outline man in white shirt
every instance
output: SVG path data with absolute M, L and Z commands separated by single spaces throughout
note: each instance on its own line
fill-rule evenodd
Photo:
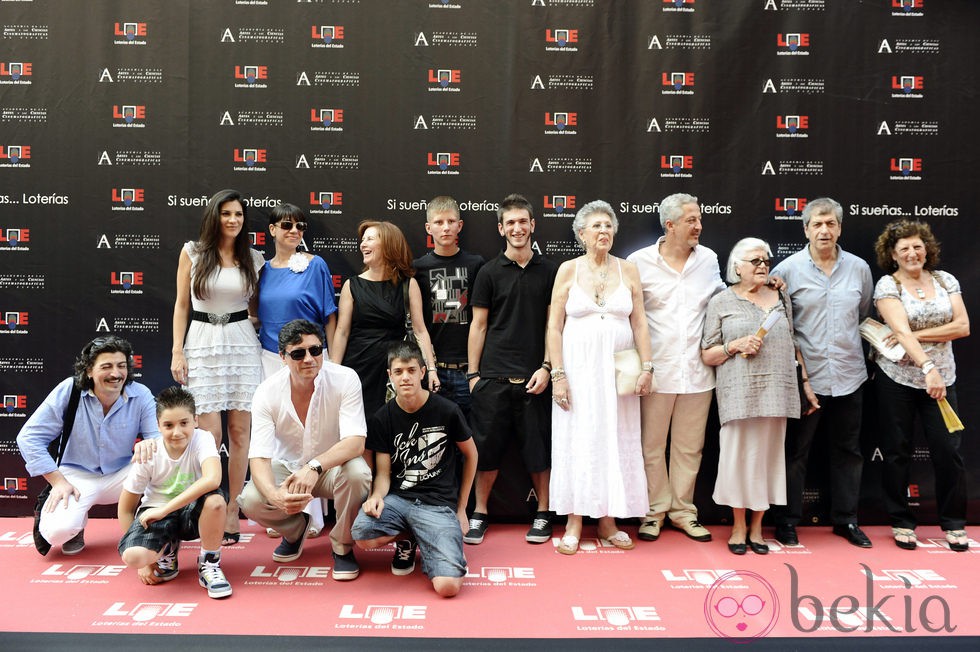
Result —
M 307 532 L 308 516 L 302 510 L 313 497 L 334 499 L 336 523 L 330 534 L 333 553 L 332 577 L 336 580 L 354 580 L 360 572 L 354 554 L 350 528 L 371 487 L 371 472 L 362 455 L 367 431 L 359 377 L 353 370 L 323 360 L 323 330 L 307 320 L 294 320 L 284 325 L 279 334 L 279 350 L 286 366 L 259 385 L 253 397 L 251 442 L 249 451 L 251 479 L 239 499 L 243 512 L 261 526 L 273 528 L 284 536 L 273 554 L 273 561 L 281 563 L 294 561 L 300 557 Z
M 716 253 L 698 243 L 702 228 L 700 209 L 695 196 L 678 193 L 666 197 L 659 205 L 660 221 L 665 234 L 654 244 L 627 256 L 639 269 L 653 353 L 654 371 L 658 387 L 655 394 L 641 398 L 642 442 L 650 506 L 638 534 L 640 540 L 653 541 L 659 537 L 665 518 L 696 542 L 711 541 L 711 533 L 698 522 L 693 496 L 702 455 L 706 423 L 715 381 L 713 369 L 702 363 L 700 345 L 707 305 L 710 298 L 724 288 Z M 670 466 L 668 470 L 665 460 L 668 434 L 670 438 Z

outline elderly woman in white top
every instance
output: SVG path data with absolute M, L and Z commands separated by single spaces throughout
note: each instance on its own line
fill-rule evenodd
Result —
M 771 251 L 767 243 L 755 238 L 745 238 L 736 243 L 727 262 L 727 281 L 733 285 L 713 297 L 708 305 L 702 341 L 702 359 L 706 364 L 716 367 L 716 394 L 722 427 L 719 434 L 720 448 L 718 471 L 713 497 L 716 503 L 733 507 L 733 528 L 727 545 L 733 554 L 745 554 L 748 545 L 756 554 L 766 554 L 769 549 L 762 536 L 762 518 L 771 504 L 786 504 L 784 441 L 787 417 L 799 418 L 801 411 L 794 361 L 798 358 L 793 338 L 791 304 L 787 297 L 769 286 L 769 274 Z M 769 331 L 762 338 L 758 333 L 764 323 Z M 746 522 L 746 510 L 752 511 L 750 522 Z

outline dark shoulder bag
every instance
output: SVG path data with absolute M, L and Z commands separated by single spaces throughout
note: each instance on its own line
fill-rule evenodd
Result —
M 49 449 L 57 465 L 60 466 L 69 436 L 73 427 L 82 390 L 73 384 L 69 397 L 69 401 L 63 416 L 63 428 L 59 437 L 50 444 Z M 38 495 L 34 509 L 33 538 L 36 549 L 43 557 L 49 552 L 51 545 L 40 533 L 39 526 L 42 510 L 51 491 L 51 485 L 47 484 Z

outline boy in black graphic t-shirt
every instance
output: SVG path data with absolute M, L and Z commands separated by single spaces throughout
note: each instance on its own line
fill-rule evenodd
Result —
M 439 596 L 451 597 L 459 593 L 466 570 L 462 536 L 468 525 L 465 508 L 476 471 L 477 453 L 468 425 L 459 408 L 452 402 L 422 388 L 421 382 L 426 372 L 421 352 L 415 344 L 400 341 L 388 351 L 388 375 L 397 395 L 368 419 L 367 447 L 376 452 L 376 465 L 373 489 L 352 525 L 352 536 L 362 549 L 372 549 L 396 540 L 392 571 L 395 575 L 408 575 L 414 570 L 416 549 L 421 548 L 423 569 Z M 462 478 L 457 482 L 457 454 L 463 455 Z

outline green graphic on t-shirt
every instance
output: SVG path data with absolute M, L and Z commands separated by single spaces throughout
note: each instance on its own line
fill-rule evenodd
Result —
M 161 493 L 171 499 L 175 497 L 181 493 L 195 481 L 194 475 L 190 473 L 182 473 L 176 469 L 171 476 L 165 481 L 161 489 Z

